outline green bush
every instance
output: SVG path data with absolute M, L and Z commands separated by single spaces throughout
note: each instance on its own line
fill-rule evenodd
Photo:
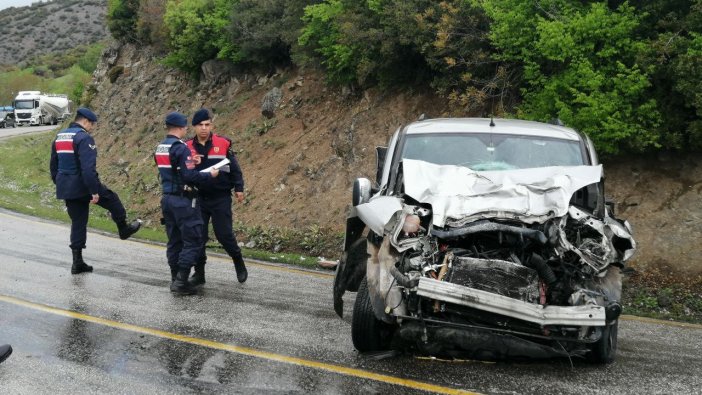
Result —
M 494 57 L 494 51 L 489 39 L 489 19 L 481 7 L 462 0 L 455 0 L 436 2 L 415 0 L 406 2 L 398 1 L 384 8 L 387 18 L 386 25 L 394 26 L 397 45 L 411 46 L 421 59 L 416 59 L 406 65 L 415 69 L 421 67 L 425 70 L 417 70 L 415 78 L 419 80 L 431 80 L 431 84 L 441 96 L 448 98 L 453 106 L 471 114 L 503 114 L 511 110 L 517 93 L 515 87 L 517 78 L 508 66 Z
M 139 0 L 108 0 L 107 23 L 108 28 L 112 36 L 117 40 L 123 42 L 133 42 L 137 40 L 137 33 L 136 29 L 137 25 L 139 5 Z
M 233 6 L 229 28 L 229 37 L 235 49 L 229 56 L 232 61 L 255 66 L 264 66 L 289 65 L 291 61 L 291 49 L 296 45 L 299 31 L 302 27 L 302 22 L 301 18 L 304 12 L 304 7 L 319 1 L 301 0 L 241 0 Z
M 120 65 L 121 66 L 115 66 L 110 69 L 107 74 L 110 81 L 112 83 L 116 82 L 120 75 L 122 75 L 124 71 L 124 67 Z
M 138 39 L 143 42 L 149 44 L 160 52 L 165 52 L 166 48 L 168 35 L 163 20 L 166 8 L 167 0 L 141 0 L 139 5 L 138 18 L 136 26 Z
M 328 75 L 329 80 L 335 83 L 348 84 L 356 81 L 356 69 L 360 61 L 360 49 L 361 43 L 347 43 L 341 31 L 339 18 L 343 15 L 345 8 L 341 0 L 327 0 L 323 3 L 306 7 L 303 19 L 305 25 L 299 39 L 299 45 L 310 48 L 321 57 L 324 66 Z
M 412 80 L 425 69 L 425 63 L 413 43 L 403 35 L 409 31 L 404 29 L 408 25 L 414 25 L 414 21 L 410 19 L 413 14 L 407 12 L 419 3 L 426 3 L 418 0 L 406 2 L 398 0 L 357 2 L 344 0 L 327 0 L 322 3 L 306 7 L 303 19 L 305 25 L 299 38 L 299 44 L 318 57 L 326 71 L 330 82 L 338 84 L 355 84 L 363 87 L 378 84 L 388 86 Z
M 343 242 L 343 235 L 332 231 L 331 229 L 321 227 L 317 225 L 311 225 L 303 229 L 281 228 L 283 227 L 271 228 L 259 226 L 246 226 L 238 222 L 235 227 L 239 238 L 248 242 L 252 241 L 256 244 L 255 248 L 274 252 L 278 250 L 290 252 L 307 254 L 314 256 L 323 255 L 334 258 L 336 257 Z
M 101 42 L 90 46 L 86 48 L 85 52 L 75 63 L 84 71 L 88 73 L 92 73 L 96 68 L 97 64 L 100 59 L 104 46 Z
M 185 0 L 178 2 L 169 2 L 163 19 L 169 35 L 169 45 L 170 51 L 166 59 L 166 64 L 182 69 L 196 75 L 199 71 L 202 63 L 208 60 L 217 58 L 222 59 L 229 59 L 237 50 L 227 37 L 227 28 L 229 24 L 230 11 L 237 0 Z
M 79 81 L 74 87 L 73 91 L 70 93 L 69 98 L 73 103 L 77 105 L 81 105 L 82 104 L 81 100 L 83 96 L 85 86 L 84 83 Z
M 635 35 L 641 21 L 633 7 L 624 4 L 615 9 L 609 9 L 606 3 L 584 3 L 569 1 L 551 1 L 548 10 L 536 3 L 513 0 L 499 0 L 484 4 L 491 21 L 491 40 L 499 51 L 497 58 L 518 64 L 523 73 L 522 93 L 523 99 L 518 111 L 520 117 L 545 121 L 558 118 L 567 124 L 589 134 L 602 153 L 616 153 L 623 149 L 639 151 L 656 146 L 658 139 L 655 129 L 661 122 L 656 100 L 649 93 L 651 68 L 644 68 L 637 61 L 639 56 L 649 51 L 646 42 Z
M 661 26 L 666 28 L 651 41 L 654 53 L 647 61 L 657 67 L 653 80 L 656 97 L 667 98 L 659 100 L 664 120 L 659 127 L 663 146 L 667 148 L 698 150 L 702 149 L 702 95 L 699 90 L 702 85 L 702 1 L 696 1 L 688 7 L 675 7 L 665 8 L 657 12 L 656 8 L 650 10 L 650 19 L 654 21 L 656 27 Z

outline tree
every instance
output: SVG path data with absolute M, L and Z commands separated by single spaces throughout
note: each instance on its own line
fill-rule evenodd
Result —
M 305 23 L 298 41 L 302 48 L 306 49 L 310 59 L 318 59 L 327 72 L 329 81 L 339 84 L 353 84 L 364 86 L 379 84 L 386 86 L 416 80 L 417 76 L 428 70 L 426 63 L 414 43 L 400 35 L 404 28 L 403 24 L 398 22 L 396 11 L 405 3 L 399 0 L 371 0 L 364 2 L 348 0 L 327 0 L 322 3 L 306 7 L 303 19 Z M 402 15 L 401 22 L 407 22 L 407 15 Z M 408 3 L 427 3 L 422 0 Z M 415 24 L 411 19 L 409 24 Z
M 702 32 L 702 0 L 658 0 L 654 1 L 641 1 L 638 6 L 646 17 L 640 33 L 648 37 L 651 49 L 643 59 L 643 63 L 651 66 L 656 70 L 652 75 L 652 95 L 658 99 L 662 120 L 658 128 L 661 138 L 660 143 L 664 148 L 698 150 L 702 149 L 702 97 L 700 91 L 702 84 L 702 43 L 700 39 Z
M 107 24 L 111 34 L 117 40 L 123 42 L 135 42 L 137 38 L 136 30 L 137 18 L 139 7 L 139 0 L 108 0 Z
M 520 65 L 523 72 L 522 94 L 523 102 L 519 107 L 518 113 L 521 117 L 545 121 L 556 118 L 588 134 L 603 153 L 616 153 L 623 149 L 641 151 L 658 145 L 656 129 L 661 121 L 656 100 L 650 96 L 652 66 L 645 67 L 637 61 L 650 49 L 645 40 L 636 37 L 641 17 L 626 2 L 612 10 L 603 2 L 584 2 L 564 0 L 553 0 L 537 2 L 524 2 L 516 0 L 497 0 L 481 3 L 491 19 L 491 40 L 499 52 L 497 58 Z
M 141 0 L 138 13 L 138 17 L 136 25 L 137 35 L 139 40 L 150 44 L 158 51 L 165 52 L 168 35 L 163 19 L 165 13 L 167 0 Z
M 305 6 L 320 2 L 313 0 L 242 0 L 233 6 L 231 18 L 231 24 L 229 28 L 230 38 L 237 51 L 230 58 L 237 63 L 268 67 L 291 65 L 291 48 L 296 45 L 299 32 L 302 27 L 302 17 Z
M 228 38 L 227 30 L 229 23 L 231 10 L 238 0 L 184 0 L 179 2 L 168 2 L 164 19 L 165 25 L 168 31 L 170 52 L 166 58 L 166 63 L 197 75 L 202 63 L 211 59 L 230 59 L 238 50 Z

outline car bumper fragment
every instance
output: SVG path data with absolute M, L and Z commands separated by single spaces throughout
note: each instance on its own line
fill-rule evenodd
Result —
M 578 326 L 605 326 L 605 307 L 592 305 L 572 306 L 544 306 L 525 302 L 507 297 L 480 290 L 433 279 L 421 277 L 416 291 L 419 296 L 454 304 L 465 306 L 538 324 L 542 326 L 551 325 Z

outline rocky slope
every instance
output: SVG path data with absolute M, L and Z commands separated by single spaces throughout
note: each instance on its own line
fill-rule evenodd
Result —
M 148 50 L 127 46 L 107 49 L 95 76 L 91 105 L 102 118 L 95 135 L 100 149 L 100 172 L 105 182 L 120 189 L 132 209 L 155 225 L 159 216 L 159 189 L 152 151 L 164 134 L 163 118 L 167 112 L 175 110 L 190 114 L 202 106 L 214 109 L 216 131 L 233 139 L 246 179 L 246 202 L 235 207 L 235 219 L 248 226 L 309 230 L 342 233 L 353 180 L 361 175 L 372 179 L 375 159 L 374 146 L 384 144 L 397 127 L 425 113 L 435 116 L 445 115 L 443 102 L 427 92 L 391 92 L 380 90 L 349 92 L 327 87 L 321 76 L 313 72 L 281 70 L 273 75 L 238 74 L 212 63 L 207 65 L 202 82 L 197 83 L 184 74 L 162 66 Z M 700 237 L 702 230 L 702 156 L 661 154 L 649 157 L 617 158 L 605 162 L 609 196 L 619 202 L 617 214 L 633 223 L 640 248 L 632 266 L 652 271 L 700 276 L 702 265 L 697 258 L 702 252 Z M 275 118 L 267 119 L 260 114 L 263 96 L 274 87 L 281 88 L 282 96 Z
M 11 7 L 0 11 L 0 35 L 3 39 L 0 43 L 0 65 L 12 65 L 23 62 L 37 56 L 66 50 L 82 44 L 91 44 L 107 38 L 108 34 L 105 22 L 105 17 L 107 9 L 107 0 L 55 0 L 47 3 L 37 2 L 30 6 L 24 7 Z

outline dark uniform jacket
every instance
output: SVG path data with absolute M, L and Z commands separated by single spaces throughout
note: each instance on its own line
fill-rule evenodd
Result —
M 200 144 L 197 140 L 197 136 L 186 141 L 188 147 L 193 155 L 197 154 L 202 155 L 202 160 L 200 164 L 196 166 L 196 170 L 202 170 L 216 164 L 226 157 L 230 160 L 229 173 L 222 171 L 218 177 L 210 183 L 200 186 L 200 195 L 206 197 L 214 197 L 222 195 L 230 195 L 232 189 L 237 192 L 244 192 L 244 183 L 242 171 L 232 150 L 231 139 L 211 133 L 205 144 Z
M 94 139 L 83 127 L 76 123 L 71 123 L 68 128 L 59 132 L 52 145 L 50 164 L 51 177 L 56 186 L 56 198 L 61 199 L 75 199 L 98 193 L 100 182 L 96 169 L 97 151 Z
M 183 194 L 185 185 L 201 187 L 214 181 L 210 173 L 204 173 L 197 170 L 190 151 L 186 145 L 179 139 L 172 135 L 167 135 L 157 148 L 154 156 L 158 167 L 161 180 L 162 190 L 163 194 Z

